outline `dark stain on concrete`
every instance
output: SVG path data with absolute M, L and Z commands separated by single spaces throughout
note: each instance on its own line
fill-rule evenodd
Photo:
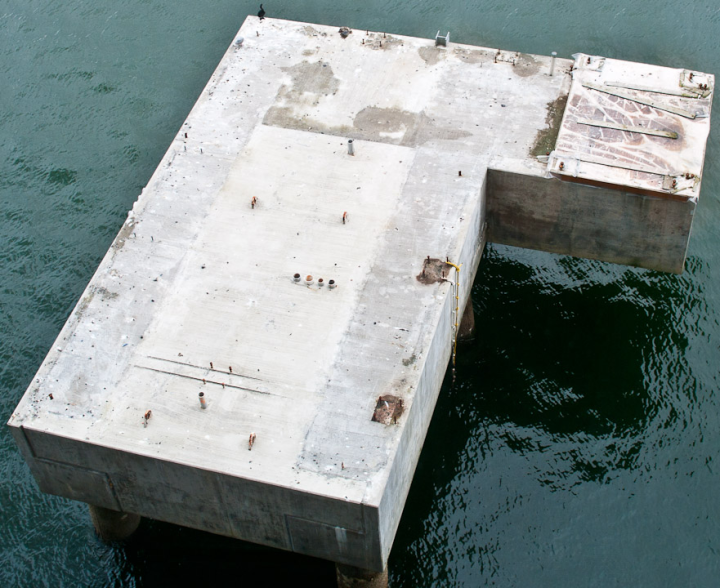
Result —
M 446 50 L 438 47 L 432 46 L 418 48 L 418 52 L 420 56 L 427 64 L 431 66 L 437 64 L 440 60 L 445 59 L 446 55 Z
M 104 287 L 99 287 L 96 291 L 97 294 L 100 294 L 102 302 L 103 301 L 114 299 L 118 297 L 118 293 L 112 292 L 108 290 Z
M 364 138 L 355 133 L 353 127 L 345 125 L 339 126 L 330 126 L 307 115 L 298 115 L 292 107 L 288 106 L 279 107 L 274 105 L 267 112 L 263 120 L 265 125 L 297 130 L 310 131 L 356 139 L 357 138 Z
M 485 63 L 489 63 L 494 61 L 495 52 L 491 51 L 477 50 L 472 50 L 456 47 L 453 52 L 457 57 L 457 58 L 466 63 L 472 64 Z
M 353 125 L 331 126 L 304 114 L 299 114 L 290 106 L 273 106 L 267 113 L 264 119 L 264 124 L 299 130 L 307 130 L 350 138 L 407 146 L 416 146 L 432 140 L 455 140 L 471 136 L 468 132 L 439 126 L 423 113 L 415 113 L 393 108 L 367 107 L 357 113 L 353 121 Z M 301 105 L 309 100 L 300 100 L 301 95 L 293 90 L 282 90 L 278 96 Z
M 532 55 L 524 54 L 520 54 L 518 59 L 517 59 L 513 68 L 513 72 L 520 77 L 527 77 L 536 74 L 539 70 L 540 64 Z
M 339 87 L 339 80 L 335 77 L 331 65 L 323 61 L 312 62 L 304 61 L 293 66 L 281 69 L 291 76 L 292 81 L 292 85 L 286 92 L 295 94 L 310 93 L 328 95 L 336 92 Z
M 432 140 L 455 140 L 470 136 L 470 133 L 455 129 L 445 128 L 437 125 L 423 113 L 414 113 L 392 108 L 366 107 L 357 114 L 354 120 L 354 128 L 362 138 L 383 142 L 395 143 L 405 146 L 416 146 Z M 380 133 L 398 133 L 403 132 L 402 138 L 384 137 Z
M 291 82 L 282 86 L 278 92 L 275 105 L 268 110 L 262 122 L 267 125 L 298 130 L 310 131 L 356 139 L 369 140 L 405 146 L 416 146 L 432 140 L 455 140 L 471 136 L 469 132 L 442 126 L 422 113 L 410 112 L 395 108 L 366 107 L 355 115 L 352 125 L 331 126 L 311 116 L 309 111 L 311 107 L 318 106 L 325 96 L 334 95 L 340 87 L 340 80 L 336 78 L 331 66 L 323 61 L 312 62 L 305 61 L 283 69 L 291 77 Z M 384 43 L 401 41 L 390 36 L 375 35 L 382 39 Z
M 354 125 L 357 130 L 374 134 L 379 133 L 396 133 L 401 131 L 416 130 L 418 116 L 419 115 L 398 109 L 371 107 L 366 107 L 357 114 L 354 120 Z
M 328 63 L 322 61 L 314 62 L 304 61 L 298 64 L 282 69 L 291 76 L 291 84 L 280 87 L 276 100 L 276 105 L 278 102 L 293 105 L 309 106 L 316 105 L 323 96 L 331 95 L 337 91 L 340 85 L 339 79 L 335 77 L 332 68 Z M 264 119 L 263 124 L 299 130 L 318 130 L 323 131 L 325 125 L 310 119 L 305 115 L 298 117 L 291 106 L 279 106 L 275 105 L 268 110 Z
M 403 365 L 407 367 L 415 363 L 417 359 L 416 354 L 413 353 L 410 357 L 402 360 Z
M 302 28 L 302 33 L 307 36 L 327 36 L 327 34 L 326 33 L 322 33 L 313 27 L 308 25 Z
M 547 154 L 553 150 L 558 136 L 563 116 L 567 104 L 568 94 L 560 96 L 547 104 L 547 108 L 546 123 L 547 127 L 538 131 L 535 141 L 530 151 L 531 155 L 534 157 Z

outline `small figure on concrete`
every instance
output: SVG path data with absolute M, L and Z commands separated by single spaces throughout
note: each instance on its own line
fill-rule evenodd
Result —
M 339 30 L 340 36 L 344 39 L 348 37 L 352 32 L 352 30 L 347 27 L 341 27 Z
M 256 435 L 253 431 L 250 435 L 249 440 L 249 445 L 248 449 L 251 450 L 256 438 Z
M 263 4 L 260 4 L 260 10 L 257 15 L 261 21 L 262 20 L 266 17 L 265 16 L 266 13 L 263 7 Z
M 146 427 L 147 427 L 149 419 L 151 418 L 152 414 L 151 410 L 148 410 L 143 416 L 143 426 Z

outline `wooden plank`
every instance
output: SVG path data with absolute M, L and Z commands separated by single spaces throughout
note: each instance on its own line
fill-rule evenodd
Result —
M 650 106 L 657 109 L 673 113 L 687 118 L 694 119 L 696 115 L 686 110 L 645 98 L 635 96 L 620 89 L 612 89 L 605 85 L 600 85 L 589 82 L 581 82 L 584 87 L 592 89 L 622 98 Z
M 663 170 L 654 169 L 646 166 L 626 164 L 618 160 L 611 160 L 578 153 L 567 153 L 555 152 L 555 158 L 574 159 L 584 163 L 588 163 L 632 171 L 656 175 L 662 176 L 669 175 L 675 175 L 677 174 Z
M 675 132 L 671 132 L 652 129 L 641 127 L 624 125 L 617 123 L 581 118 L 579 118 L 575 121 L 579 124 L 606 128 L 620 130 L 629 132 L 646 134 L 656 136 L 664 137 L 672 139 L 677 139 L 679 135 Z
M 696 99 L 703 97 L 705 97 L 703 90 L 688 88 L 684 90 L 680 88 L 674 89 L 665 88 L 665 89 L 658 88 L 623 82 L 605 82 L 605 86 L 635 90 L 682 97 Z

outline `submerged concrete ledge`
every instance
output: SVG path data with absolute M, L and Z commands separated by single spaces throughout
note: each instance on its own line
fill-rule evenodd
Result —
M 709 75 L 681 71 L 585 56 L 557 60 L 551 77 L 551 58 L 452 44 L 436 48 L 434 41 L 355 30 L 343 39 L 336 28 L 248 17 L 138 201 L 8 424 L 41 490 L 116 511 L 137 514 L 377 571 L 384 570 L 486 240 L 671 271 L 681 271 L 698 196 L 714 81 Z M 695 113 L 693 118 L 651 106 L 621 107 L 625 99 L 581 84 L 603 84 L 602 70 L 638 99 L 653 78 L 656 105 Z M 585 123 L 607 109 L 585 109 L 583 100 L 605 100 L 615 108 L 610 127 Z M 673 78 L 687 85 L 672 95 Z M 661 134 L 639 133 L 642 125 Z

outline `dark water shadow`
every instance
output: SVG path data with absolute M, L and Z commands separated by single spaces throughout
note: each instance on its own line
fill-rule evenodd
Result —
M 529 486 L 573 495 L 585 484 L 610 484 L 622 471 L 641 472 L 643 452 L 683 418 L 682 409 L 690 405 L 699 385 L 685 358 L 690 336 L 699 332 L 697 317 L 705 313 L 701 276 L 706 270 L 698 260 L 690 260 L 685 276 L 671 276 L 569 258 L 556 258 L 544 267 L 521 262 L 490 247 L 481 264 L 473 289 L 477 333 L 473 343 L 459 350 L 456 382 L 446 375 L 398 531 L 390 563 L 393 586 L 462 585 L 463 565 L 439 565 L 435 559 L 461 558 L 467 567 L 466 555 L 426 551 L 448 543 L 449 521 L 478 516 L 478 507 L 465 505 L 491 500 L 513 501 L 513 489 L 502 489 L 502 473 L 485 471 L 486 462 L 501 455 L 522 459 L 535 479 Z M 469 546 L 479 567 L 494 548 L 481 542 Z M 485 489 L 473 486 L 487 474 Z
M 312 585 L 321 588 L 332 588 L 336 586 L 334 564 L 330 562 L 157 521 L 143 520 L 136 534 L 127 542 L 111 546 L 119 585 L 126 586 L 129 579 L 133 579 L 138 587 L 148 588 L 174 586 L 200 586 L 209 584 L 215 586 L 242 586 L 265 587 Z M 104 580 L 96 586 L 107 586 Z

